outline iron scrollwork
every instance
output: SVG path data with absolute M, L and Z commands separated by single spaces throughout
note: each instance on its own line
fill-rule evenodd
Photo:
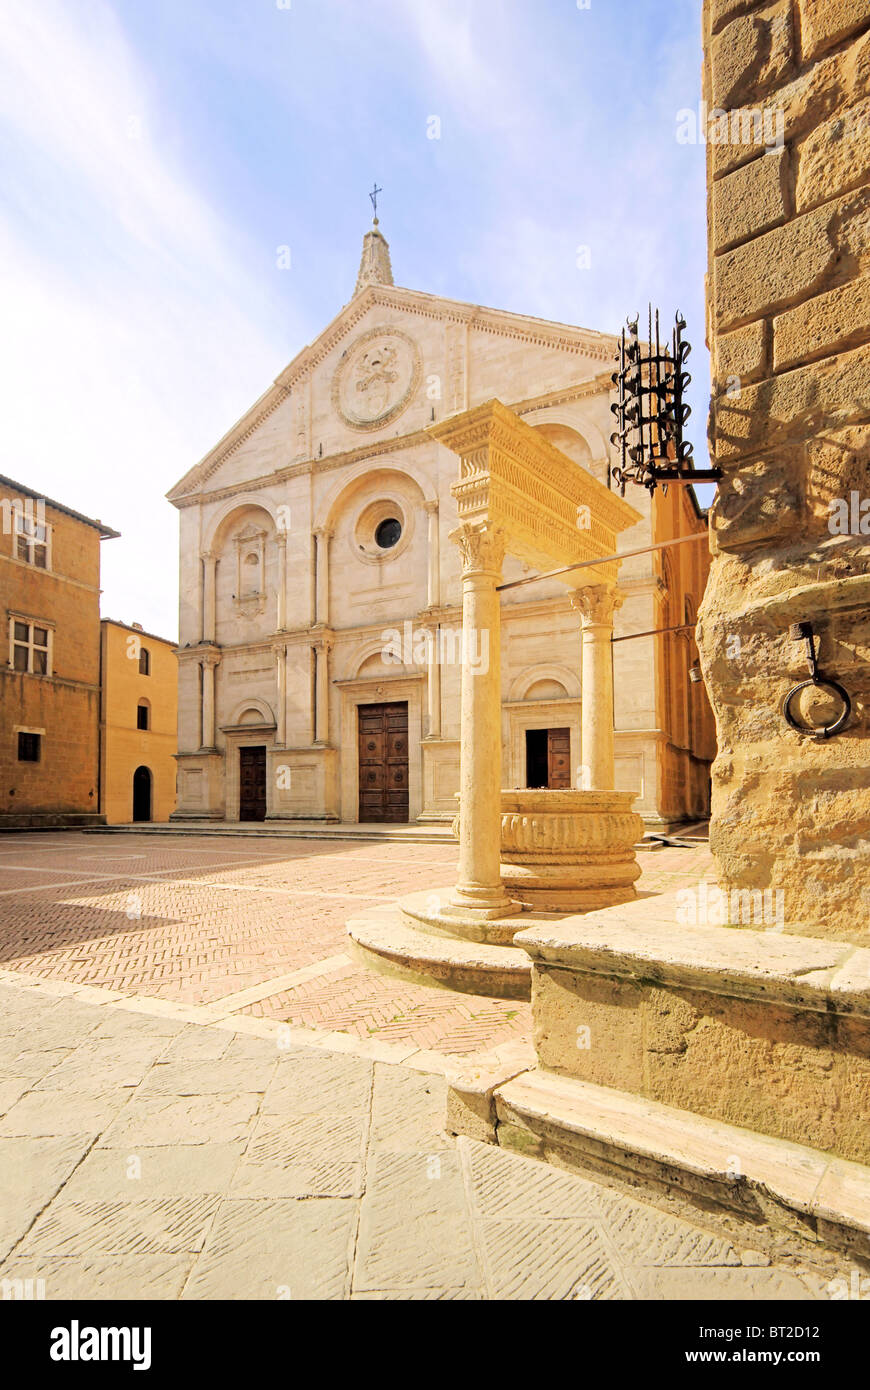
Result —
M 620 336 L 616 370 L 611 377 L 617 392 L 617 401 L 610 406 L 618 427 L 611 435 L 611 442 L 620 452 L 620 463 L 611 468 L 611 474 L 624 497 L 626 481 L 645 487 L 652 493 L 661 482 L 665 492 L 669 482 L 684 484 L 702 480 L 715 481 L 721 477 L 720 469 L 695 470 L 693 464 L 693 444 L 683 437 L 683 428 L 692 411 L 684 395 L 692 377 L 684 367 L 692 348 L 682 335 L 687 323 L 678 311 L 670 343 L 662 344 L 658 310 L 653 314 L 650 305 L 648 341 L 644 344 L 638 337 L 638 315 L 628 321 Z

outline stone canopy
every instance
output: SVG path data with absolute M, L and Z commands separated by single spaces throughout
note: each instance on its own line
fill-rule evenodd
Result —
M 612 585 L 617 581 L 618 561 L 605 559 L 616 552 L 617 535 L 641 519 L 639 512 L 558 449 L 501 402 L 495 399 L 428 429 L 427 433 L 460 456 L 460 478 L 450 489 L 457 503 L 460 523 L 486 522 L 505 531 L 506 551 L 540 570 L 601 559 L 603 563 L 560 576 L 569 587 L 582 588 L 597 584 Z

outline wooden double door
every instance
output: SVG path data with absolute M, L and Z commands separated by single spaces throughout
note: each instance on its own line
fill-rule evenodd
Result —
M 526 734 L 526 764 L 527 770 L 526 785 L 530 788 L 571 789 L 570 750 L 570 729 L 566 728 L 528 730 Z
M 240 821 L 264 821 L 266 816 L 266 746 L 244 746 L 239 749 L 240 794 L 239 817 Z
M 358 706 L 359 790 L 359 821 L 364 822 L 407 822 L 409 817 L 408 702 L 364 705 Z

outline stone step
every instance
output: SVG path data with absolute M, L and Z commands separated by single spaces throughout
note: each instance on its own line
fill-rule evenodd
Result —
M 87 828 L 87 833 L 184 836 L 238 836 L 262 838 L 269 837 L 322 840 L 385 841 L 419 844 L 448 844 L 456 847 L 456 841 L 449 826 L 385 825 L 317 823 L 234 823 L 191 820 L 174 824 L 138 823 Z
M 422 931 L 412 926 L 397 907 L 371 909 L 348 921 L 347 930 L 355 951 L 369 968 L 421 984 L 499 998 L 529 1000 L 531 987 L 531 964 L 526 954 L 511 947 L 488 945 Z
M 564 914 L 535 912 L 519 910 L 515 916 L 490 919 L 480 918 L 473 913 L 450 910 L 449 905 L 453 889 L 441 889 L 430 891 L 420 891 L 404 896 L 401 900 L 401 908 L 409 926 L 427 934 L 465 939 L 474 943 L 504 947 L 510 946 L 516 933 L 530 927 L 562 922 Z
M 659 1194 L 675 1193 L 707 1211 L 712 1203 L 765 1227 L 849 1252 L 863 1259 L 870 1257 L 870 1168 L 808 1147 L 787 1142 L 623 1092 L 537 1068 L 514 1077 L 494 1090 L 497 1142 L 507 1147 L 583 1173 L 603 1172 L 636 1186 L 646 1185 Z

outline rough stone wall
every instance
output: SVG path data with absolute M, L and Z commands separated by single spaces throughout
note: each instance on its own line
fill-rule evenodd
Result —
M 702 667 L 718 724 L 711 837 L 723 887 L 771 887 L 785 891 L 786 930 L 837 937 L 870 931 L 870 213 L 870 0 L 705 0 L 703 17 L 708 183 L 708 333 L 714 376 L 710 423 L 711 452 L 724 474 L 712 513 L 713 563 L 698 630 Z M 790 638 L 789 626 L 800 621 L 813 622 L 821 674 L 839 680 L 852 695 L 853 717 L 843 733 L 825 742 L 790 730 L 779 708 L 788 688 L 808 676 L 803 643 Z M 802 717 L 828 722 L 836 713 L 834 700 L 810 691 L 797 706 Z

